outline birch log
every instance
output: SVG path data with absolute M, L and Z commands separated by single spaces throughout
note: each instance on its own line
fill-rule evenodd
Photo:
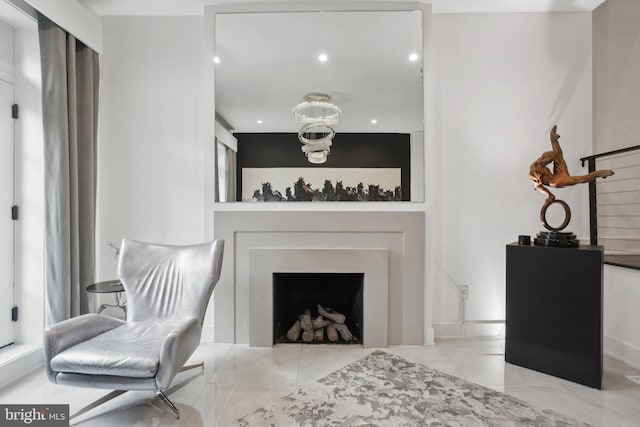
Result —
M 317 310 L 319 314 L 331 320 L 336 323 L 341 324 L 345 323 L 346 317 L 346 316 L 342 314 L 334 312 L 330 312 L 326 310 L 320 305 L 318 303 L 317 308 Z
M 325 327 L 331 324 L 331 321 L 327 320 L 326 320 L 321 316 L 323 315 L 318 315 L 313 321 L 313 328 L 317 330 Z
M 305 330 L 302 334 L 302 338 L 304 342 L 309 342 L 313 341 L 314 337 L 314 330 L 312 329 L 310 330 Z
M 297 341 L 300 335 L 301 329 L 301 324 L 299 320 L 296 320 L 296 321 L 292 327 L 291 327 L 287 333 L 287 338 L 292 341 Z
M 343 340 L 348 341 L 350 341 L 354 338 L 346 325 L 342 324 L 335 323 L 334 325 L 335 329 L 339 331 L 341 336 Z
M 313 333 L 313 324 L 311 318 L 311 314 L 309 309 L 307 309 L 303 314 L 299 316 L 299 321 L 300 319 L 302 329 L 305 331 L 312 331 Z
M 332 325 L 328 325 L 326 328 L 327 332 L 327 336 L 330 342 L 337 342 L 338 340 L 338 333 L 334 326 Z

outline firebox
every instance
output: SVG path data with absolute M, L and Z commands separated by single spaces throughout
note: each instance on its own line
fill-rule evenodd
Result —
M 361 344 L 363 339 L 363 293 L 364 273 L 273 273 L 273 343 L 316 343 Z M 303 336 L 304 331 L 300 331 L 300 336 L 288 334 L 289 331 L 305 312 L 308 309 L 312 320 L 318 320 L 319 310 L 324 311 L 324 323 L 314 325 L 314 338 L 310 340 Z M 332 327 L 338 331 L 338 340 L 332 340 L 330 331 Z M 339 315 L 344 315 L 344 323 L 338 323 L 341 319 Z M 332 326 L 323 326 L 319 326 L 327 323 Z M 345 336 L 344 330 L 348 331 Z

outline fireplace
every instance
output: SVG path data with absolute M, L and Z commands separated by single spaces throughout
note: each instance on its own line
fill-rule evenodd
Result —
M 363 295 L 364 273 L 273 273 L 273 344 L 286 343 L 311 343 L 361 344 L 363 335 Z M 286 335 L 288 331 L 302 314 L 308 309 L 313 320 L 319 315 L 318 310 L 318 305 L 327 310 L 342 314 L 346 316 L 344 323 L 352 337 L 345 340 L 340 332 L 338 340 L 330 340 L 325 327 L 316 328 L 317 336 L 311 340 L 303 338 L 301 333 L 295 341 Z
M 335 277 L 347 273 L 346 277 L 351 276 L 354 271 L 359 271 L 358 275 L 362 281 L 361 292 L 356 293 L 362 297 L 362 318 L 360 322 L 361 342 L 364 347 L 386 347 L 388 343 L 388 263 L 389 255 L 387 249 L 295 249 L 253 248 L 250 251 L 250 302 L 249 306 L 250 346 L 267 347 L 273 346 L 275 341 L 274 332 L 274 273 L 291 273 L 300 277 L 301 273 L 316 273 L 322 268 L 324 277 L 338 273 Z M 318 304 L 314 301 L 307 304 Z
M 301 212 L 241 211 L 234 210 L 214 212 L 215 237 L 225 239 L 225 256 L 220 280 L 214 292 L 215 338 L 216 342 L 248 344 L 253 347 L 272 347 L 274 343 L 273 273 L 363 273 L 363 320 L 360 338 L 364 347 L 377 348 L 402 344 L 416 345 L 425 343 L 425 319 L 431 319 L 425 311 L 425 301 L 430 301 L 430 291 L 425 294 L 425 216 L 423 212 L 357 212 L 309 211 Z M 245 208 L 252 204 L 240 204 Z

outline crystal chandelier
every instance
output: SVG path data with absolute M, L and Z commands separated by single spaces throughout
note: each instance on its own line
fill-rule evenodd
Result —
M 335 132 L 332 126 L 338 123 L 339 118 L 341 114 L 341 109 L 331 102 L 331 96 L 320 93 L 311 93 L 304 97 L 305 101 L 293 107 L 292 113 L 297 122 L 305 123 L 298 133 L 299 141 L 303 144 L 302 149 L 310 163 L 320 164 L 326 162 Z

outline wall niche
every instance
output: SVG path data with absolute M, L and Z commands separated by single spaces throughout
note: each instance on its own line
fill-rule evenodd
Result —
M 340 201 L 410 201 L 411 191 L 411 151 L 410 134 L 396 133 L 342 133 L 338 132 L 333 140 L 330 157 L 326 163 L 319 165 L 309 163 L 301 150 L 301 146 L 296 133 L 235 133 L 238 142 L 237 163 L 237 201 L 308 201 L 317 200 Z M 310 182 L 301 175 L 322 176 L 321 168 L 328 173 L 329 185 L 323 180 Z M 298 178 L 303 178 L 307 187 L 304 196 L 296 185 Z M 284 168 L 295 168 L 288 171 L 289 175 L 282 175 Z M 329 192 L 327 185 L 333 187 L 333 193 Z M 364 184 L 358 189 L 360 183 Z

